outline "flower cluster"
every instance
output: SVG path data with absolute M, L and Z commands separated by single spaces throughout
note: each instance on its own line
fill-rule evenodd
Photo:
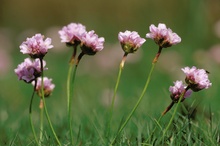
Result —
M 144 42 L 146 41 L 145 39 L 140 37 L 138 33 L 136 31 L 132 31 L 132 32 L 127 30 L 124 32 L 119 32 L 118 37 L 119 40 L 123 50 L 124 50 L 125 53 L 135 53 L 133 52 L 137 51 L 137 49 L 141 47 Z
M 54 83 L 53 85 L 52 83 L 52 79 L 50 79 L 46 77 L 44 77 L 43 80 L 44 85 L 43 87 L 44 93 L 44 97 L 46 97 L 50 96 L 52 92 L 55 87 Z M 42 78 L 39 78 L 38 77 L 36 86 L 35 90 L 40 97 L 42 97 L 41 93 L 42 94 L 41 90 L 42 84 Z M 34 82 L 33 80 L 32 85 L 35 86 L 35 81 Z
M 29 59 L 31 58 L 26 58 L 22 63 L 18 65 L 18 67 L 14 70 L 19 80 L 23 80 L 27 83 L 35 82 L 37 79 L 39 85 L 35 86 L 38 87 L 34 90 L 39 94 L 37 95 L 40 95 L 39 84 L 40 86 L 39 82 L 41 79 L 39 78 L 42 74 L 43 71 L 47 69 L 46 67 L 45 69 L 46 63 L 43 59 L 46 54 L 47 54 L 48 50 L 49 49 L 53 48 L 53 45 L 51 45 L 51 38 L 46 38 L 44 41 L 44 36 L 40 34 L 35 34 L 33 37 L 29 38 L 26 39 L 20 46 L 20 52 L 22 52 L 24 54 L 28 54 L 33 60 Z M 45 92 L 45 96 L 49 96 L 52 91 L 55 85 L 51 84 L 51 80 L 48 81 L 48 80 L 46 77 L 44 81 L 45 82 L 45 86 L 44 89 L 46 89 Z
M 46 54 L 49 51 L 47 50 L 53 48 L 53 45 L 51 45 L 51 38 L 46 38 L 45 42 L 44 39 L 43 41 L 44 37 L 44 36 L 40 34 L 36 34 L 36 35 L 30 38 L 27 38 L 26 41 L 23 42 L 20 46 L 20 52 L 24 53 L 22 54 L 27 54 L 31 56 L 31 58 L 43 58 Z
M 181 42 L 181 38 L 175 33 L 173 33 L 171 29 L 166 27 L 166 25 L 161 23 L 159 23 L 157 28 L 154 24 L 150 25 L 149 30 L 150 28 L 150 33 L 148 33 L 146 34 L 146 38 L 150 38 L 154 40 L 156 44 L 157 44 L 162 48 L 166 48 L 179 43 Z
M 208 89 L 212 84 L 208 78 L 208 73 L 203 69 L 197 69 L 194 65 L 192 68 L 188 67 L 182 68 L 182 70 L 186 75 L 185 82 L 186 80 L 187 86 L 183 85 L 183 83 L 182 81 L 178 81 L 174 82 L 174 86 L 170 86 L 169 90 L 171 93 L 171 99 L 175 102 L 177 102 L 181 96 L 184 92 L 186 90 L 182 101 L 187 97 L 189 97 L 192 91 L 197 92 L 203 89 Z M 189 90 L 190 89 L 192 90 Z
M 182 68 L 182 70 L 186 75 L 186 76 L 185 80 L 189 87 L 195 92 L 199 91 L 203 89 L 207 89 L 212 85 L 209 80 L 208 78 L 208 74 L 206 70 L 202 69 L 198 69 L 194 66 L 191 68 L 188 67 Z
M 42 72 L 41 68 L 40 61 L 39 59 L 36 59 L 32 61 L 30 58 L 26 58 L 22 63 L 18 65 L 18 67 L 14 70 L 16 74 L 17 75 L 19 80 L 23 80 L 28 83 L 30 83 L 37 78 L 41 76 L 41 72 Z M 45 70 L 46 68 L 45 67 L 46 63 L 47 62 L 43 61 L 43 69 Z
M 105 39 L 102 37 L 99 38 L 97 34 L 96 35 L 94 30 L 87 32 L 85 26 L 79 23 L 70 23 L 69 25 L 65 26 L 58 32 L 60 36 L 61 40 L 61 42 L 65 42 L 66 44 L 71 46 L 74 45 L 80 45 L 82 52 L 83 53 L 89 55 L 95 55 L 97 51 L 98 52 L 101 51 L 104 47 L 104 43 Z

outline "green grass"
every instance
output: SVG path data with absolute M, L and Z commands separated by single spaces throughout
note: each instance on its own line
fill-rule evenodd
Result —
M 116 140 L 116 145 L 208 145 L 218 145 L 219 141 L 219 125 L 218 100 L 218 88 L 215 87 L 218 83 L 219 78 L 216 73 L 217 69 L 209 75 L 213 85 L 210 89 L 195 93 L 193 93 L 191 98 L 184 101 L 170 128 L 168 130 L 163 141 L 161 138 L 171 116 L 173 109 L 164 116 L 160 122 L 157 121 L 163 111 L 171 101 L 169 97 L 168 87 L 173 83 L 172 74 L 163 73 L 158 66 L 164 60 L 160 60 L 155 69 L 151 82 L 142 102 L 125 128 Z M 126 63 L 122 76 L 121 83 L 118 90 L 119 100 L 114 109 L 110 133 L 108 137 L 105 136 L 109 109 L 111 101 L 109 101 L 109 106 L 106 106 L 102 98 L 108 99 L 112 97 L 113 92 L 103 95 L 101 94 L 106 88 L 113 89 L 116 79 L 118 63 L 116 69 L 112 71 L 111 75 L 105 75 L 99 72 L 99 67 L 95 65 L 89 69 L 91 72 L 84 72 L 85 66 L 93 64 L 86 61 L 92 62 L 92 58 L 85 56 L 82 61 L 79 67 L 79 72 L 77 72 L 74 92 L 72 112 L 73 120 L 73 129 L 74 141 L 76 145 L 108 145 L 114 137 L 120 125 L 125 119 L 136 102 L 144 85 L 149 69 L 149 62 L 154 57 L 142 58 L 142 61 L 135 63 Z M 0 145 L 36 145 L 32 134 L 28 116 L 28 112 L 29 102 L 32 90 L 32 86 L 17 80 L 13 72 L 8 75 L 11 82 L 7 79 L 3 80 L 4 87 L 1 90 L 1 104 Z M 48 54 L 47 63 L 49 70 L 45 72 L 45 76 L 52 77 L 56 87 L 51 97 L 46 100 L 51 120 L 58 137 L 63 145 L 70 145 L 69 132 L 67 118 L 66 91 L 65 86 L 67 73 L 68 61 L 67 54 L 63 53 L 58 55 Z M 45 116 L 44 120 L 43 145 L 57 145 L 48 125 Z M 39 120 L 40 114 L 39 107 L 39 97 L 35 96 L 33 103 L 33 118 L 37 136 L 39 136 Z M 13 92 L 2 92 L 8 88 L 11 88 Z M 143 70 L 143 73 L 134 74 L 136 70 Z M 193 110 L 197 111 L 192 115 L 190 115 Z M 14 97 L 13 100 L 5 97 Z M 151 134 L 156 127 L 155 133 Z M 10 86 L 13 81 L 14 85 Z M 146 67 L 142 68 L 146 63 Z

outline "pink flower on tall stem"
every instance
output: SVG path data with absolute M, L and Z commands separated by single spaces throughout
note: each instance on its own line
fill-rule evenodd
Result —
M 48 49 L 54 48 L 53 47 L 53 45 L 51 45 L 51 38 L 47 38 L 44 40 L 43 41 L 44 37 L 44 36 L 40 34 L 36 34 L 36 35 L 30 38 L 27 38 L 26 41 L 23 42 L 20 46 L 20 52 L 24 53 L 22 54 L 27 54 L 31 56 L 31 58 L 41 58 L 41 59 L 45 56 L 48 51 Z
M 179 43 L 181 42 L 181 38 L 169 28 L 167 28 L 165 24 L 159 23 L 157 28 L 155 25 L 151 24 L 149 28 L 150 31 L 151 32 L 146 34 L 146 38 L 150 38 L 154 40 L 156 44 L 157 44 L 162 48 L 166 48 Z
M 83 37 L 86 33 L 86 27 L 83 25 L 79 23 L 72 23 L 68 24 L 69 25 L 63 27 L 62 30 L 61 30 L 58 32 L 60 36 L 61 40 L 61 42 L 67 43 L 69 45 L 74 45 L 72 44 L 76 45 L 80 44 L 80 43 L 82 39 L 82 35 Z
M 26 58 L 22 63 L 18 65 L 18 67 L 14 70 L 16 74 L 17 75 L 19 80 L 23 80 L 28 83 L 30 83 L 37 78 L 41 76 L 42 71 L 41 70 L 40 60 L 39 59 L 35 59 L 33 62 L 30 58 Z M 45 67 L 46 63 L 47 62 L 43 61 L 43 67 Z M 44 70 L 47 68 L 43 68 Z
M 101 51 L 104 47 L 104 43 L 105 39 L 102 37 L 99 38 L 97 34 L 96 35 L 94 30 L 91 31 L 87 32 L 82 38 L 81 45 L 82 53 L 89 55 L 95 55 L 97 51 L 98 52 Z
M 135 53 L 133 52 L 137 51 L 137 49 L 141 47 L 144 42 L 146 41 L 145 39 L 140 37 L 138 33 L 136 31 L 132 31 L 132 32 L 127 30 L 124 32 L 119 32 L 118 37 L 119 40 L 123 50 L 124 50 L 124 52 L 128 54 L 129 53 Z
M 170 96 L 171 98 L 174 102 L 178 102 L 179 99 L 186 89 L 187 86 L 184 85 L 182 81 L 176 81 L 175 83 L 174 81 L 174 86 L 170 86 L 169 88 L 170 94 L 171 92 Z M 192 92 L 191 90 L 187 90 L 186 93 L 185 93 L 183 98 L 182 101 L 186 98 L 190 96 Z
M 202 69 L 197 69 L 194 65 L 192 68 L 188 67 L 182 68 L 182 70 L 186 75 L 186 76 L 185 80 L 189 87 L 195 92 L 199 91 L 203 89 L 208 89 L 212 84 L 208 78 L 208 74 L 206 70 Z
M 52 79 L 50 79 L 46 77 L 43 78 L 44 92 L 44 97 L 46 97 L 50 96 L 52 92 L 55 87 L 54 83 L 53 85 L 52 83 Z M 36 88 L 35 90 L 40 97 L 42 97 L 41 94 L 42 94 L 41 90 L 42 78 L 37 78 L 37 83 Z M 35 86 L 35 81 L 33 81 L 32 84 L 33 85 Z

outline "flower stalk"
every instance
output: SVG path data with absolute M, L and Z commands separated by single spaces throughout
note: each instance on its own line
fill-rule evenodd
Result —
M 143 90 L 139 98 L 134 107 L 128 116 L 125 121 L 119 129 L 116 135 L 112 141 L 110 145 L 111 146 L 114 144 L 118 136 L 122 131 L 127 124 L 130 119 L 131 118 L 133 114 L 136 110 L 142 100 L 145 93 L 147 89 L 150 82 L 153 71 L 156 64 L 156 62 L 151 64 L 153 65 L 152 66 L 146 82 Z
M 44 82 L 43 77 L 44 79 L 43 68 L 43 61 L 41 57 L 40 59 L 40 64 L 42 73 L 41 76 L 41 94 L 43 102 L 44 108 L 44 109 L 48 123 L 55 138 L 59 146 L 61 146 L 61 144 L 57 136 L 52 124 L 48 113 L 45 99 L 44 94 Z
M 30 123 L 33 135 L 34 135 L 35 143 L 36 141 L 37 145 L 39 145 L 36 134 L 33 123 L 32 114 L 32 105 L 35 92 L 36 86 L 37 83 L 35 82 L 34 88 L 31 98 L 29 108 L 29 115 Z M 36 79 L 35 80 L 36 82 Z
M 110 109 L 110 113 L 109 118 L 107 131 L 108 131 L 109 134 L 109 131 L 111 127 L 110 128 L 111 124 L 112 118 L 114 106 L 116 97 L 116 95 L 120 81 L 121 76 L 125 61 L 126 61 L 126 58 L 128 54 L 126 53 L 124 53 L 122 60 L 119 67 L 119 70 L 116 83 L 115 85 L 114 92 L 112 99 L 112 101 Z
M 163 133 L 162 139 L 164 139 L 164 137 L 172 122 L 177 112 L 178 106 L 179 108 L 180 103 L 184 98 L 185 95 L 187 91 L 190 87 L 188 85 L 185 90 L 183 92 L 178 100 L 177 104 L 175 108 L 171 118 L 168 124 Z M 165 115 L 166 111 L 166 110 L 162 113 L 165 113 L 161 115 Z
M 152 63 L 156 63 L 157 62 L 160 55 L 162 51 L 162 47 L 159 46 L 158 52 L 157 53 Z
M 39 145 L 40 143 L 40 146 L 43 141 L 43 135 L 44 123 L 44 119 L 43 121 L 44 117 L 44 110 L 43 101 L 44 100 L 40 99 L 40 106 L 39 104 L 40 112 L 40 132 Z

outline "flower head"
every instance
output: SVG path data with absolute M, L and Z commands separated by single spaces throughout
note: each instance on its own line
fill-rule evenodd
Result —
M 176 81 L 175 83 L 174 81 L 174 86 L 170 86 L 169 89 L 169 90 L 171 94 L 170 96 L 171 98 L 174 102 L 178 102 L 179 99 L 181 95 L 185 91 L 186 87 L 183 83 L 182 81 Z M 186 98 L 190 96 L 192 92 L 191 90 L 187 90 L 182 101 Z
M 83 53 L 89 55 L 95 55 L 97 51 L 98 52 L 101 51 L 104 47 L 104 43 L 105 39 L 102 37 L 99 38 L 97 34 L 95 34 L 95 30 L 94 32 L 93 30 L 88 32 L 82 37 L 81 48 Z
M 213 84 L 211 83 L 210 82 L 208 78 L 208 74 L 206 70 L 202 69 L 198 69 L 194 66 L 191 68 L 188 67 L 182 68 L 182 70 L 186 75 L 186 76 L 185 80 L 189 87 L 195 92 L 199 91 L 203 89 L 207 89 Z
M 166 27 L 166 25 L 161 23 L 159 23 L 157 28 L 154 24 L 153 26 L 153 24 L 149 27 L 150 33 L 148 33 L 146 34 L 146 38 L 150 38 L 154 40 L 156 44 L 158 44 L 160 47 L 165 48 L 166 48 L 179 43 L 181 42 L 181 38 L 175 33 L 173 33 L 171 29 Z
M 58 32 L 60 36 L 61 40 L 61 42 L 67 43 L 69 45 L 78 44 L 76 45 L 80 44 L 81 40 L 82 40 L 82 36 L 84 36 L 86 32 L 86 27 L 83 25 L 79 23 L 72 23 L 68 24 L 69 25 L 63 27 L 62 30 L 61 30 Z
M 18 67 L 14 70 L 16 74 L 17 75 L 19 80 L 23 80 L 28 83 L 30 83 L 38 77 L 40 76 L 42 71 L 41 70 L 40 61 L 39 59 L 35 59 L 33 62 L 30 58 L 26 58 L 22 63 L 18 65 Z M 43 67 L 45 67 L 45 66 L 47 62 L 43 61 Z M 46 68 L 43 69 L 45 70 Z
M 50 79 L 46 77 L 43 78 L 44 92 L 44 96 L 46 97 L 50 96 L 52 92 L 55 87 L 54 83 L 53 85 L 52 83 L 52 79 Z M 42 78 L 38 78 L 37 81 L 36 89 L 35 90 L 40 97 L 41 97 L 42 94 L 41 89 L 42 85 L 41 87 L 42 82 Z M 35 85 L 35 81 L 33 81 L 32 83 L 33 87 Z
M 133 52 L 137 51 L 137 49 L 141 47 L 142 44 L 146 41 L 145 39 L 140 37 L 138 33 L 136 31 L 132 31 L 132 32 L 127 30 L 124 32 L 119 32 L 118 37 L 119 40 L 121 44 L 122 48 L 125 52 L 126 53 L 135 53 Z
M 53 45 L 51 45 L 51 38 L 46 38 L 44 42 L 43 38 L 44 40 L 44 36 L 40 34 L 36 34 L 36 35 L 30 38 L 27 38 L 25 42 L 23 42 L 20 46 L 20 52 L 22 52 L 24 54 L 29 54 L 32 58 L 36 59 L 34 58 L 43 58 L 46 54 L 48 50 L 49 49 L 53 48 Z

